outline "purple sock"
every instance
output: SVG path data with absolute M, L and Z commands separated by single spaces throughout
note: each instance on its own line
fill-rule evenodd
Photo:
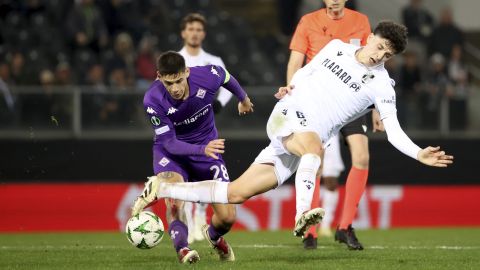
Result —
M 188 247 L 188 229 L 187 227 L 182 221 L 178 220 L 174 220 L 169 226 L 169 231 L 171 239 L 177 252 L 181 249 L 185 247 Z
M 218 228 L 215 227 L 211 224 L 210 223 L 208 230 L 209 235 L 211 239 L 211 240 L 216 241 L 222 236 L 226 234 L 229 230 L 230 229 Z

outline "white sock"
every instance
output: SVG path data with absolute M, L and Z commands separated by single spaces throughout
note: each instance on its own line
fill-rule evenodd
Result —
M 202 203 L 199 203 L 195 204 L 195 211 L 194 216 L 195 220 L 199 220 L 204 221 L 206 220 L 206 210 L 208 206 L 208 204 Z
M 193 231 L 194 226 L 193 219 L 193 203 L 189 202 L 185 202 L 184 205 L 184 210 L 185 214 L 186 222 L 188 229 L 189 234 L 194 232 Z
M 311 209 L 311 204 L 314 190 L 315 186 L 315 182 L 316 174 L 321 164 L 321 160 L 319 156 L 314 154 L 306 154 L 301 157 L 299 165 L 296 174 L 295 178 L 296 200 L 296 215 L 295 220 L 297 220 L 303 212 Z
M 323 194 L 322 207 L 325 211 L 325 214 L 323 219 L 322 220 L 321 227 L 324 228 L 331 228 L 337 206 L 339 194 L 338 191 L 339 190 L 331 191 L 327 189 L 326 188 Z
M 228 196 L 227 192 L 228 188 L 228 182 L 221 182 L 217 180 L 208 180 L 206 181 L 197 182 L 181 183 L 160 183 L 158 196 L 162 198 L 166 198 L 177 199 L 185 201 L 207 203 L 219 203 L 228 204 Z

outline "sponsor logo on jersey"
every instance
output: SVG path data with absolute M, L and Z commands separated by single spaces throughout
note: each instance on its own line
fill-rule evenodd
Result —
M 174 124 L 175 126 L 179 126 L 191 124 L 195 122 L 203 116 L 207 115 L 210 110 L 211 106 L 211 104 L 209 104 L 207 105 L 198 111 L 196 112 L 191 116 L 187 118 L 182 121 L 178 122 L 174 122 Z
M 345 84 L 348 84 L 352 77 L 337 64 L 333 61 L 327 58 L 322 62 L 322 65 L 332 72 L 338 78 Z
M 153 108 L 149 107 L 148 106 L 146 112 L 150 114 L 156 114 L 157 113 Z
M 356 92 L 360 91 L 361 87 L 361 85 L 359 83 L 353 82 L 349 84 L 349 88 L 353 90 L 355 92 Z
M 173 107 L 170 107 L 167 112 L 167 115 L 170 115 L 178 111 L 179 110 Z
M 199 88 L 197 93 L 196 96 L 197 97 L 201 98 L 202 100 L 205 96 L 206 92 L 207 91 L 201 88 Z
M 170 130 L 169 126 L 166 125 L 166 126 L 161 127 L 154 130 L 156 135 L 160 135 L 169 131 Z
M 169 163 L 170 163 L 169 159 L 168 159 L 164 157 L 157 163 L 160 165 L 164 167 Z
M 220 75 L 216 69 L 212 66 L 210 72 L 215 75 L 219 77 L 220 77 Z
M 151 119 L 150 118 L 152 124 L 156 126 L 160 125 L 161 122 L 159 118 L 155 116 L 152 116 Z
M 383 99 L 382 98 L 381 103 L 394 104 L 396 103 L 395 96 L 392 96 L 391 99 Z

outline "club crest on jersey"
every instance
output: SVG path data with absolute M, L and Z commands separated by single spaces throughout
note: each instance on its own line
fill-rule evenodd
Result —
M 210 72 L 211 70 L 211 73 L 219 77 L 220 77 L 220 76 L 217 70 L 212 66 Z
M 167 115 L 170 115 L 178 111 L 179 110 L 173 107 L 170 107 L 167 112 Z
M 148 107 L 146 111 L 147 113 L 152 114 L 156 114 L 157 113 L 153 108 L 149 107 Z
M 197 93 L 196 96 L 197 97 L 203 99 L 205 96 L 206 92 L 207 91 L 201 88 L 199 88 Z
M 367 83 L 374 79 L 375 77 L 375 75 L 369 72 L 365 74 L 362 77 L 362 83 L 366 84 Z
M 164 157 L 157 163 L 160 165 L 164 167 L 170 162 L 169 159 L 168 159 Z
M 356 82 L 353 82 L 349 84 L 349 88 L 353 90 L 355 92 L 356 92 L 360 91 L 361 87 L 361 85 L 360 84 Z

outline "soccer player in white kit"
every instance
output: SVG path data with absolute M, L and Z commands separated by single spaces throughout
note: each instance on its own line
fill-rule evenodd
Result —
M 179 52 L 184 58 L 187 67 L 211 65 L 217 65 L 225 68 L 224 63 L 220 57 L 205 52 L 202 48 L 202 43 L 206 35 L 206 20 L 204 16 L 198 13 L 190 13 L 183 18 L 181 24 L 181 36 L 184 42 L 184 46 Z M 199 203 L 194 203 L 186 202 L 184 208 L 186 220 L 189 232 L 188 241 L 190 243 L 203 240 L 204 238 L 201 228 L 206 222 L 206 210 L 209 204 Z M 225 106 L 232 97 L 232 93 L 221 86 L 217 97 L 212 105 L 215 114 L 220 112 L 221 108 Z
M 320 166 L 324 147 L 333 136 L 347 123 L 368 112 L 373 105 L 378 109 L 390 143 L 402 153 L 427 165 L 437 167 L 446 167 L 453 162 L 453 156 L 447 154 L 438 147 L 429 146 L 422 149 L 412 142 L 400 127 L 396 114 L 394 84 L 382 64 L 391 57 L 404 51 L 407 41 L 407 31 L 405 26 L 388 21 L 380 22 L 368 39 L 364 48 L 334 40 L 327 44 L 314 58 L 311 62 L 297 72 L 291 80 L 296 89 L 286 96 L 284 87 L 276 94 L 285 95 L 274 107 L 267 124 L 267 133 L 270 140 L 269 146 L 262 150 L 253 163 L 240 177 L 229 183 L 212 180 L 195 183 L 165 183 L 155 176 L 150 177 L 146 185 L 153 187 L 142 196 L 147 203 L 160 198 L 168 198 L 207 203 L 241 203 L 251 197 L 275 188 L 284 183 L 295 171 L 296 209 L 294 235 L 301 237 L 310 226 L 320 221 L 324 214 L 322 209 L 310 209 L 316 174 Z

